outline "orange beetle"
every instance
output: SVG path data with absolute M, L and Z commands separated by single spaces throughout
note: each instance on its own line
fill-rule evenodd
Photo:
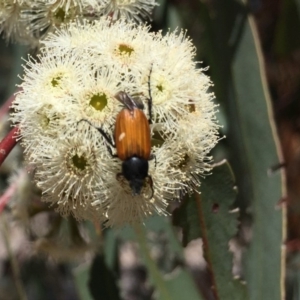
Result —
M 143 103 L 138 99 L 134 99 L 125 92 L 120 92 L 115 95 L 115 98 L 124 104 L 125 106 L 117 116 L 116 120 L 114 136 L 115 145 L 117 150 L 117 155 L 122 162 L 122 171 L 119 175 L 123 175 L 128 180 L 134 195 L 140 194 L 146 178 L 150 179 L 150 184 L 153 195 L 152 179 L 148 172 L 149 166 L 148 161 L 151 157 L 151 136 L 149 122 L 142 109 L 144 108 Z M 149 100 L 149 112 L 151 117 L 151 100 Z
M 152 101 L 150 85 L 150 76 L 153 68 L 151 67 L 148 84 L 149 92 L 148 106 L 149 118 L 149 122 L 143 111 L 144 107 L 142 101 L 138 98 L 133 98 L 125 92 L 120 90 L 114 97 L 124 105 L 124 107 L 117 115 L 114 134 L 114 144 L 109 135 L 100 127 L 96 128 L 102 135 L 111 147 L 116 147 L 117 154 L 113 155 L 110 147 L 108 149 L 112 156 L 116 156 L 123 161 L 122 166 L 122 172 L 117 174 L 117 177 L 124 176 L 128 181 L 134 195 L 139 195 L 147 177 L 149 181 L 152 193 L 150 199 L 153 195 L 153 182 L 151 177 L 148 173 L 149 167 L 148 161 L 154 157 L 151 153 L 151 135 L 149 123 L 151 123 L 152 117 Z M 80 121 L 85 121 L 94 127 L 88 120 L 84 119 Z

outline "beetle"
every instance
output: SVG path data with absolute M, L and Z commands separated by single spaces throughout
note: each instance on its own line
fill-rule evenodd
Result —
M 118 114 L 116 118 L 114 134 L 114 143 L 108 134 L 100 127 L 95 127 L 103 136 L 110 146 L 116 148 L 116 155 L 113 154 L 110 147 L 107 148 L 113 157 L 118 157 L 122 162 L 122 172 L 117 174 L 117 178 L 123 176 L 127 180 L 134 195 L 139 195 L 146 180 L 148 178 L 151 189 L 150 199 L 154 194 L 152 177 L 148 174 L 149 168 L 149 160 L 155 157 L 151 153 L 151 136 L 150 125 L 152 122 L 152 100 L 150 86 L 150 76 L 152 69 L 151 67 L 148 84 L 149 92 L 148 107 L 149 121 L 143 111 L 144 107 L 143 102 L 138 98 L 133 98 L 127 93 L 123 91 L 118 92 L 114 97 L 124 105 L 124 107 Z M 87 122 L 94 127 L 88 120 L 82 120 Z
M 134 99 L 128 94 L 122 91 L 116 94 L 115 98 L 119 101 L 124 104 L 124 108 L 117 114 L 115 126 L 114 139 L 118 158 L 123 161 L 122 166 L 122 172 L 117 175 L 118 176 L 123 175 L 128 181 L 134 195 L 140 194 L 146 178 L 149 178 L 153 196 L 153 184 L 151 176 L 148 175 L 149 165 L 148 161 L 152 158 L 151 153 L 151 135 L 149 122 L 143 110 L 144 106 L 138 97 Z M 151 99 L 149 100 L 149 106 L 151 107 Z M 150 107 L 149 112 L 151 116 L 151 109 Z

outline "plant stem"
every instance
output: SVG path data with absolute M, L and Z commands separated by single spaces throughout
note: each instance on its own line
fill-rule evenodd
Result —
M 14 127 L 4 138 L 0 143 L 0 167 L 8 155 L 17 143 L 16 135 L 17 135 L 19 129 L 18 127 Z

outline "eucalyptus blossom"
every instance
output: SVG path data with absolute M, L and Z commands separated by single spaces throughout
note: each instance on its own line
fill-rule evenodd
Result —
M 184 194 L 193 192 L 201 183 L 201 178 L 210 172 L 211 166 L 210 150 L 215 146 L 218 140 L 218 124 L 215 117 L 216 109 L 213 100 L 214 95 L 210 91 L 211 83 L 209 78 L 194 60 L 195 56 L 195 48 L 184 31 L 169 32 L 164 36 L 160 33 L 151 33 L 147 25 L 138 25 L 123 18 L 112 23 L 110 19 L 104 17 L 93 23 L 73 23 L 46 38 L 40 55 L 37 60 L 29 58 L 24 68 L 25 73 L 20 90 L 13 105 L 12 121 L 20 128 L 20 137 L 25 150 L 26 160 L 35 170 L 35 180 L 43 193 L 43 200 L 55 206 L 64 216 L 72 214 L 78 219 L 102 220 L 108 226 L 121 226 L 129 223 L 142 222 L 144 218 L 153 214 L 167 215 L 167 205 L 172 201 L 180 199 Z M 139 195 L 134 195 L 127 180 L 121 176 L 122 162 L 116 155 L 116 150 L 108 143 L 107 138 L 114 141 L 114 128 L 117 116 L 124 107 L 115 97 L 119 92 L 124 92 L 134 98 L 138 98 L 145 105 L 144 113 L 151 121 L 152 160 L 149 160 L 149 173 L 154 183 L 146 179 Z M 148 109 L 150 100 L 152 104 L 152 117 Z

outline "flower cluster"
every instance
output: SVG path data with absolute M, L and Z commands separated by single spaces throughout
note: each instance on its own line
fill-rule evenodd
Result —
M 55 30 L 76 20 L 78 22 L 98 20 L 101 16 L 110 16 L 112 21 L 114 21 L 122 17 L 139 22 L 145 19 L 149 19 L 153 8 L 158 4 L 153 0 L 0 0 L 0 33 L 4 32 L 5 36 L 21 42 L 35 46 L 39 46 L 39 41 Z
M 154 213 L 165 214 L 169 201 L 180 198 L 186 193 L 193 192 L 200 184 L 199 176 L 209 173 L 211 159 L 208 154 L 218 141 L 218 126 L 215 116 L 215 106 L 212 100 L 213 94 L 208 91 L 212 83 L 202 70 L 196 68 L 197 63 L 193 61 L 195 54 L 195 48 L 186 36 L 184 31 L 170 32 L 164 36 L 160 33 L 151 33 L 147 26 L 133 24 L 122 19 L 112 23 L 106 17 L 92 24 L 76 22 L 48 37 L 44 42 L 45 46 L 37 60 L 30 58 L 25 67 L 25 73 L 21 89 L 13 105 L 12 121 L 19 127 L 27 162 L 35 167 L 35 179 L 43 194 L 43 200 L 52 203 L 62 215 L 72 214 L 78 219 L 100 219 L 109 226 L 140 222 L 146 217 Z M 149 160 L 149 173 L 153 181 L 153 196 L 151 192 L 151 182 L 145 180 L 140 194 L 134 196 L 127 180 L 118 174 L 122 171 L 122 161 L 110 154 L 114 151 L 98 128 L 113 140 L 116 118 L 124 106 L 114 97 L 122 91 L 144 103 L 144 115 L 149 116 L 148 102 L 152 99 L 151 149 L 154 159 Z

